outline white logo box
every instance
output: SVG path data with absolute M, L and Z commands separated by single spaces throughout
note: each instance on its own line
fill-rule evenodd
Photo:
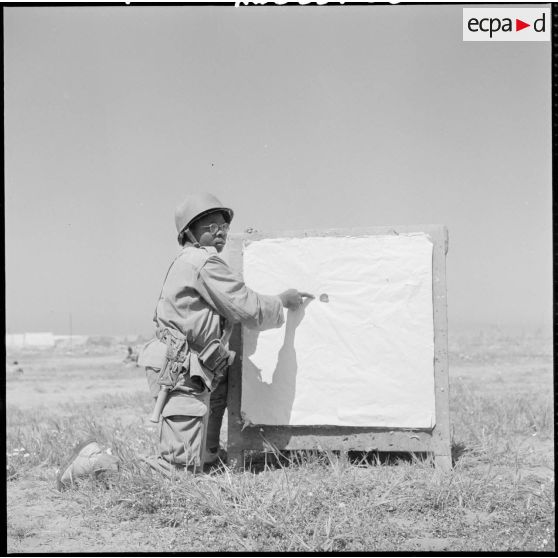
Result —
M 550 41 L 551 17 L 550 8 L 539 7 L 535 8 L 476 8 L 463 8 L 463 41 Z M 529 26 L 516 31 L 516 20 L 520 20 Z

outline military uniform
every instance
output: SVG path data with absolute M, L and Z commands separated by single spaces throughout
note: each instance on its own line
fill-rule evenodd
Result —
M 155 312 L 155 320 L 158 332 L 168 329 L 186 337 L 191 348 L 182 373 L 177 384 L 171 392 L 163 409 L 160 425 L 160 457 L 167 463 L 181 467 L 198 467 L 202 465 L 209 413 L 210 390 L 192 372 L 197 369 L 203 375 L 208 372 L 197 358 L 197 353 L 211 341 L 222 337 L 224 329 L 240 322 L 247 327 L 259 330 L 280 327 L 284 322 L 282 302 L 278 296 L 261 295 L 248 288 L 240 277 L 233 272 L 213 247 L 197 247 L 187 244 L 180 252 L 168 271 Z M 139 364 L 145 367 L 151 395 L 155 398 L 159 392 L 158 375 L 165 359 L 166 344 L 156 337 L 145 346 L 139 359 Z M 220 423 L 226 403 L 226 377 L 215 377 L 210 388 L 216 388 L 208 446 L 213 447 L 218 446 Z

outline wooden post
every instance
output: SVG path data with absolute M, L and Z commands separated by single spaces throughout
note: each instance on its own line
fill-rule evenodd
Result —
M 227 462 L 229 467 L 234 470 L 241 470 L 244 466 L 244 452 L 241 433 L 242 425 L 241 408 L 242 386 L 242 328 L 240 324 L 235 324 L 229 343 L 231 350 L 236 352 L 235 360 L 229 369 L 228 380 L 228 394 L 227 398 L 228 420 L 227 449 Z M 241 276 L 243 267 L 242 254 L 242 239 L 234 236 L 230 241 L 230 253 L 229 262 L 232 269 Z
M 436 466 L 443 470 L 450 470 L 452 465 L 450 431 L 449 404 L 449 379 L 448 346 L 447 306 L 445 262 L 448 249 L 448 232 L 446 227 L 441 227 L 433 233 L 433 295 L 434 331 L 434 362 L 436 423 L 432 433 L 432 443 Z

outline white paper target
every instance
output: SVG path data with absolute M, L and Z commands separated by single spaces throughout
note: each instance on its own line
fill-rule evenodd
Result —
M 434 342 L 432 284 L 432 243 L 424 233 L 416 234 L 355 237 L 318 237 L 266 239 L 252 242 L 244 247 L 243 258 L 244 278 L 248 286 L 262 294 L 276 294 L 290 287 L 315 294 L 316 298 L 297 311 L 285 311 L 285 323 L 281 328 L 260 332 L 244 330 L 241 409 L 243 418 L 253 424 L 278 425 L 323 425 L 431 428 L 435 420 L 434 385 Z

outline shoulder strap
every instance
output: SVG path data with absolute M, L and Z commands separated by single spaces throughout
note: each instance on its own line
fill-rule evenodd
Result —
M 161 298 L 162 292 L 167 279 L 171 269 L 180 256 L 183 254 L 184 250 L 181 250 L 180 252 L 174 259 L 171 263 L 166 273 L 160 292 L 155 308 L 154 313 L 153 320 L 156 324 L 157 322 L 157 307 L 159 302 Z

